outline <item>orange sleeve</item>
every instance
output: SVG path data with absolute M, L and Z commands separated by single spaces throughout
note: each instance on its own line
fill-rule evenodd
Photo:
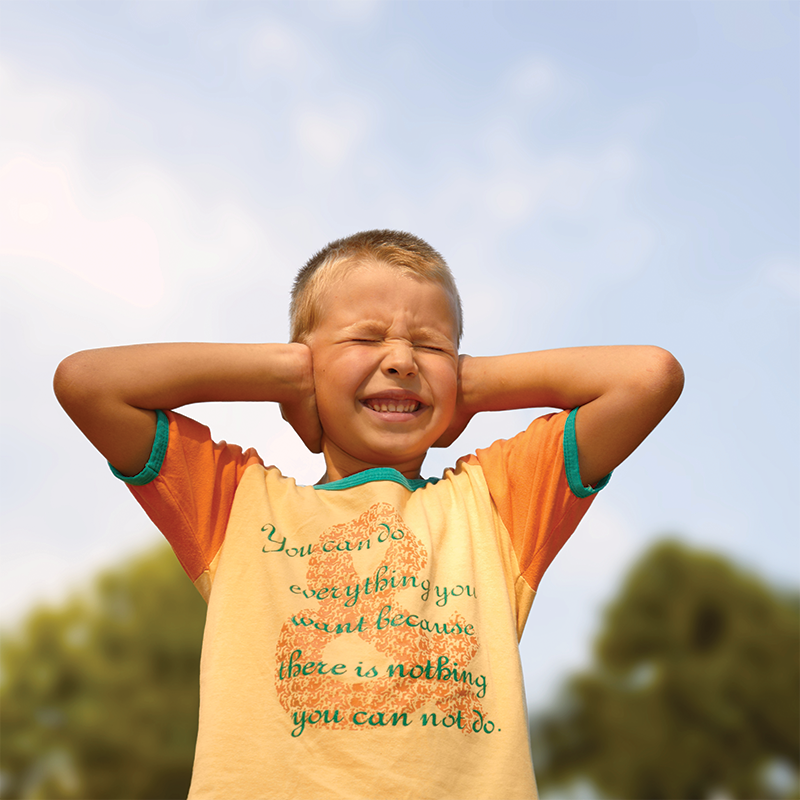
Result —
M 523 578 L 532 589 L 536 590 L 544 572 L 575 529 L 594 499 L 594 493 L 605 485 L 607 478 L 595 489 L 580 486 L 573 477 L 572 489 L 564 454 L 572 464 L 573 476 L 577 467 L 577 444 L 565 432 L 568 420 L 573 431 L 575 412 L 564 412 L 539 417 L 523 432 L 508 440 L 500 440 L 484 450 L 478 450 L 474 457 L 480 463 L 492 497 L 503 523 L 509 532 Z
M 130 489 L 149 517 L 169 541 L 186 573 L 194 581 L 207 570 L 222 545 L 235 493 L 244 471 L 251 465 L 263 463 L 255 450 L 242 451 L 240 447 L 223 442 L 215 443 L 207 427 L 178 413 L 166 411 L 169 426 L 165 452 L 156 476 L 142 485 L 130 485 Z

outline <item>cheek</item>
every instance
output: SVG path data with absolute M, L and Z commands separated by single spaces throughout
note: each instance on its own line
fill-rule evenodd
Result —
M 437 383 L 438 404 L 444 409 L 451 411 L 455 409 L 457 398 L 457 375 L 455 370 L 449 366 L 440 370 L 439 374 L 435 376 Z
M 315 388 L 317 406 L 321 419 L 325 416 L 331 419 L 347 410 L 351 410 L 362 378 L 357 366 L 345 358 L 333 361 L 321 359 L 319 365 L 315 364 L 314 372 Z
M 341 404 L 341 396 L 336 382 L 330 380 L 330 376 L 336 372 L 331 371 L 326 365 L 315 365 L 314 372 L 315 396 L 317 411 L 321 421 L 324 426 L 328 420 L 335 419 L 337 411 Z

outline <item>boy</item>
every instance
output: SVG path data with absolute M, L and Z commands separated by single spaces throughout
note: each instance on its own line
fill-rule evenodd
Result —
M 293 291 L 289 345 L 163 344 L 80 352 L 61 363 L 54 384 L 61 404 L 167 536 L 186 571 L 209 604 L 202 658 L 200 724 L 190 798 L 535 798 L 518 643 L 540 576 L 616 467 L 633 451 L 674 404 L 682 389 L 682 369 L 668 352 L 652 347 L 580 348 L 485 358 L 458 355 L 462 312 L 455 284 L 441 256 L 423 241 L 402 232 L 369 231 L 332 243 L 301 269 Z M 316 487 L 298 486 L 252 451 L 212 441 L 207 428 L 170 410 L 195 401 L 275 401 L 310 450 L 324 453 L 326 472 Z M 525 407 L 573 409 L 536 419 L 524 433 L 462 459 L 438 481 L 419 477 L 428 448 L 453 442 L 476 412 Z

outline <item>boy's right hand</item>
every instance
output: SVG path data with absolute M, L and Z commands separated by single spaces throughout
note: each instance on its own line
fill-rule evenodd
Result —
M 322 429 L 317 410 L 313 373 L 313 366 L 311 350 L 305 344 L 293 343 L 298 349 L 301 360 L 302 377 L 298 382 L 296 398 L 291 400 L 280 403 L 281 416 L 290 424 L 306 446 L 313 453 L 320 453 L 322 449 Z

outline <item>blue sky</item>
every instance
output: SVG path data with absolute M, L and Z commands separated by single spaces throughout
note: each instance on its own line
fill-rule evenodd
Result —
M 546 703 L 563 671 L 583 663 L 601 611 L 624 571 L 649 544 L 666 533 L 724 552 L 768 579 L 796 586 L 800 567 L 799 461 L 800 317 L 799 9 L 795 2 L 189 2 L 5 2 L 0 9 L 0 252 L 3 395 L 2 622 L 11 623 L 38 598 L 58 599 L 98 569 L 158 540 L 159 535 L 57 406 L 49 385 L 58 360 L 81 348 L 159 340 L 284 341 L 288 292 L 296 268 L 331 239 L 375 226 L 411 230 L 442 251 L 456 274 L 465 304 L 465 352 L 480 355 L 584 344 L 656 343 L 676 353 L 688 376 L 683 398 L 658 430 L 620 469 L 542 583 L 522 649 L 531 704 Z M 321 475 L 320 459 L 308 455 L 272 407 L 211 405 L 191 409 L 218 437 L 252 446 L 303 483 Z M 524 428 L 531 413 L 515 412 L 476 419 L 456 446 L 428 457 L 427 474 L 437 474 L 460 455 Z

